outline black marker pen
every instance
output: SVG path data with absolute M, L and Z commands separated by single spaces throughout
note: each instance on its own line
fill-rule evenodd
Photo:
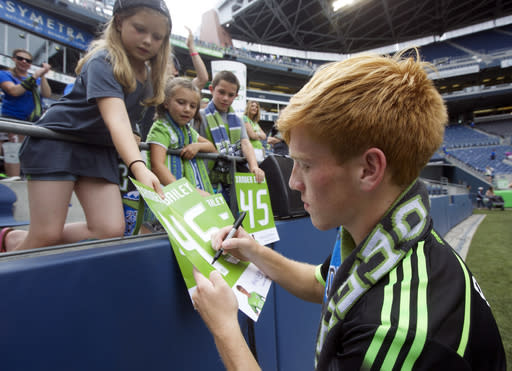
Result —
M 232 238 L 236 232 L 237 230 L 241 225 L 246 215 L 246 211 L 245 211 L 240 214 L 238 218 L 235 222 L 232 229 L 230 231 L 224 240 L 224 241 Z M 215 254 L 211 264 L 214 264 L 216 260 L 217 261 L 224 251 L 222 247 L 220 247 Z

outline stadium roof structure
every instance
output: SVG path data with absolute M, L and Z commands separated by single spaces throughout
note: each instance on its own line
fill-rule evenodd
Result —
M 343 7 L 337 11 L 333 11 L 332 0 L 224 0 L 217 6 L 220 22 L 228 31 L 233 39 L 259 44 L 310 51 L 350 54 L 431 36 L 440 37 L 447 32 L 512 15 L 512 0 L 354 0 L 351 5 Z

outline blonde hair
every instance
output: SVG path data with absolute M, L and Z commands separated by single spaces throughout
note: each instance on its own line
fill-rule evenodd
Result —
M 123 87 L 126 92 L 131 93 L 136 89 L 137 83 L 136 78 L 121 40 L 121 36 L 116 26 L 122 22 L 123 20 L 132 16 L 143 9 L 164 16 L 159 12 L 147 7 L 135 7 L 122 10 L 115 14 L 106 24 L 103 32 L 100 38 L 92 42 L 87 53 L 78 63 L 75 72 L 78 75 L 87 61 L 100 50 L 107 50 L 113 67 L 113 73 L 115 78 Z M 155 105 L 161 103 L 164 98 L 164 80 L 160 77 L 165 74 L 168 58 L 170 51 L 170 43 L 169 39 L 171 30 L 169 28 L 159 51 L 148 63 L 151 70 L 151 80 L 153 88 L 153 96 L 142 102 L 146 105 Z
M 174 96 L 177 89 L 182 88 L 191 90 L 196 93 L 197 97 L 197 106 L 196 115 L 198 111 L 200 103 L 200 92 L 198 88 L 194 84 L 191 80 L 185 78 L 177 77 L 175 78 L 171 77 L 167 79 L 164 91 L 165 95 L 164 102 L 158 105 L 156 109 L 156 116 L 163 119 L 168 111 L 164 104 L 166 101 Z
M 253 122 L 258 123 L 260 119 L 260 106 L 259 102 L 251 100 L 248 100 L 247 103 L 244 113 L 245 117 L 246 116 L 253 121 Z M 256 114 L 252 115 L 251 116 L 250 109 L 250 108 L 253 103 L 255 103 L 256 104 L 258 109 Z
M 286 142 L 289 142 L 291 130 L 296 127 L 305 127 L 311 136 L 327 144 L 340 163 L 363 153 L 369 148 L 376 147 L 384 152 L 394 183 L 401 186 L 409 185 L 417 177 L 432 155 L 441 146 L 448 117 L 443 100 L 424 69 L 431 66 L 420 60 L 419 52 L 415 49 L 414 57 L 399 53 L 392 57 L 369 55 L 355 57 L 339 62 L 329 64 L 317 71 L 310 81 L 290 100 L 290 104 L 283 110 L 277 124 Z

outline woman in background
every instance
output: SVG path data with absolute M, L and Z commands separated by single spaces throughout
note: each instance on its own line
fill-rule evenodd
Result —
M 247 103 L 243 118 L 243 121 L 245 125 L 249 139 L 254 149 L 257 161 L 259 162 L 263 161 L 265 152 L 264 147 L 262 141 L 266 140 L 267 136 L 258 123 L 260 119 L 260 106 L 258 102 L 249 100 Z

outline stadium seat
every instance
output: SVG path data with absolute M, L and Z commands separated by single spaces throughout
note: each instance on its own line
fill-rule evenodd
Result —
M 25 221 L 19 221 L 15 220 L 13 214 L 14 204 L 17 199 L 15 192 L 5 185 L 0 184 L 0 227 L 6 227 L 24 225 L 26 225 L 29 223 Z

